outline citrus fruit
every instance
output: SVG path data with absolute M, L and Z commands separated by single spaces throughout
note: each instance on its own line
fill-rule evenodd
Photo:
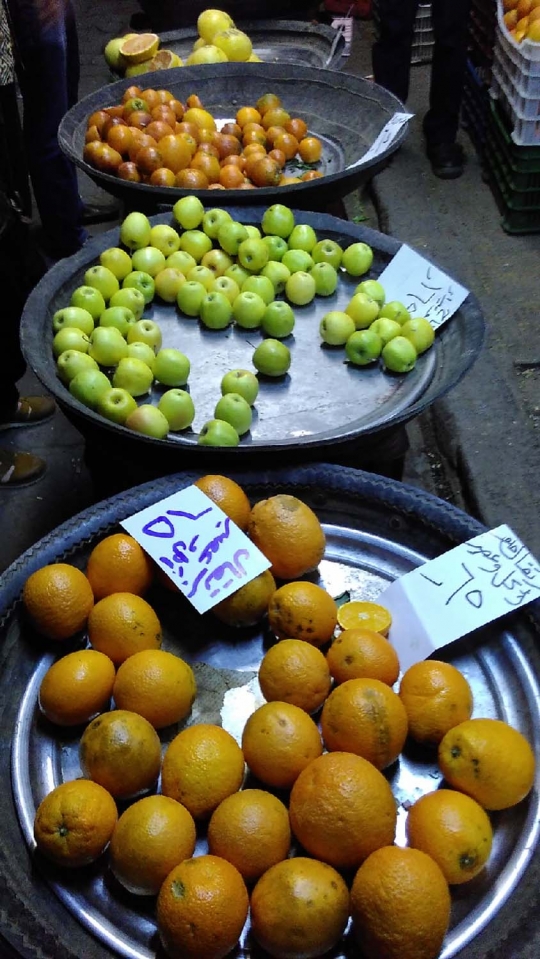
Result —
M 267 612 L 269 602 L 276 589 L 276 584 L 274 578 L 268 569 L 248 582 L 235 592 L 212 608 L 213 614 L 221 621 L 231 626 L 240 627 L 253 625 L 260 621 Z
M 526 797 L 533 785 L 535 770 L 535 758 L 530 744 L 520 732 L 501 720 L 477 718 L 467 720 L 448 731 L 439 745 L 438 756 L 440 769 L 449 785 L 469 795 L 487 810 L 499 810 L 509 808 Z
M 390 612 L 381 605 L 367 601 L 351 601 L 340 606 L 338 610 L 338 622 L 342 629 L 359 628 L 370 629 L 383 635 L 387 636 L 392 620 Z
M 247 530 L 249 536 L 255 544 L 272 563 L 271 571 L 278 578 L 292 580 L 317 567 L 323 557 L 325 546 L 325 534 L 315 513 L 297 497 L 286 494 L 278 494 L 255 504 L 252 509 Z
M 247 882 L 255 881 L 270 867 L 287 858 L 290 848 L 291 836 L 288 811 L 284 804 L 272 794 L 260 789 L 245 789 L 224 799 L 213 813 L 208 826 L 207 838 L 210 853 L 226 859 L 236 867 Z
M 153 579 L 153 569 L 151 561 L 146 553 L 134 538 L 124 533 L 117 533 L 104 538 L 94 548 L 89 556 L 86 573 L 96 600 L 115 592 L 129 592 L 141 595 L 148 589 Z
M 252 773 L 265 784 L 279 788 L 290 788 L 302 770 L 314 759 L 322 754 L 322 741 L 316 725 L 303 709 L 285 702 L 271 702 L 261 706 L 250 716 L 245 725 L 242 737 L 242 749 L 247 763 Z
M 399 675 L 399 660 L 394 647 L 379 633 L 367 628 L 357 627 L 344 630 L 333 642 L 326 656 L 331 675 L 338 684 L 355 678 L 368 678 L 377 679 L 392 687 Z
M 374 849 L 393 843 L 397 818 L 396 805 L 390 786 L 384 776 L 367 760 L 348 752 L 336 752 L 322 755 L 309 764 L 299 775 L 291 791 L 289 810 L 293 833 L 309 854 L 337 868 L 357 867 Z
M 165 753 L 163 761 L 161 786 L 163 794 L 171 797 L 182 803 L 196 819 L 207 818 L 222 801 L 240 788 L 244 775 L 245 768 L 243 752 L 231 735 L 220 726 L 209 724 L 196 724 L 180 732 L 170 743 Z
M 94 598 L 90 584 L 85 575 L 78 569 L 70 564 L 56 563 L 41 568 L 30 575 L 24 585 L 22 597 L 24 605 L 36 630 L 52 640 L 63 640 L 69 638 L 84 627 L 94 604 Z
M 170 798 L 160 795 L 153 795 L 142 798 L 128 807 L 121 815 L 112 834 L 109 854 L 111 870 L 117 879 L 129 892 L 139 895 L 157 895 L 164 880 L 173 868 L 194 853 L 196 839 L 196 827 L 192 816 L 181 804 Z
M 396 760 L 403 748 L 407 735 L 407 716 L 401 700 L 389 686 L 379 680 L 362 678 L 349 680 L 334 689 L 324 704 L 321 716 L 321 730 L 326 747 L 331 751 L 340 750 L 354 753 L 368 760 L 379 769 L 384 769 Z
M 332 638 L 336 624 L 337 607 L 332 597 L 322 587 L 307 581 L 295 581 L 283 585 L 273 594 L 268 607 L 268 616 L 270 628 L 280 639 L 291 638 L 307 641 L 318 648 Z
M 152 649 L 138 652 L 126 659 L 119 668 L 114 684 L 113 694 L 117 708 L 136 712 L 142 716 L 157 729 L 176 723 L 187 716 L 191 709 L 196 695 L 196 686 L 194 674 L 190 666 L 179 657 L 169 652 Z
M 284 639 L 269 649 L 261 661 L 258 677 L 262 693 L 267 701 L 277 700 L 295 705 L 309 713 L 316 711 L 322 704 L 330 691 L 331 685 L 330 671 L 324 655 L 314 646 L 302 640 Z
M 249 901 L 246 886 L 239 872 L 232 864 L 221 858 L 213 855 L 205 855 L 186 860 L 171 871 L 161 887 L 157 901 L 157 919 L 158 931 L 165 950 L 172 957 L 181 956 L 185 959 L 223 959 L 237 943 L 248 915 Z
M 39 704 L 43 713 L 51 722 L 63 726 L 77 725 L 86 722 L 106 707 L 111 697 L 115 678 L 114 664 L 108 657 L 98 651 L 86 649 L 69 653 L 58 660 L 49 668 L 42 681 L 39 692 Z
M 236 62 L 243 62 L 248 61 L 253 51 L 250 38 L 242 31 L 234 27 L 230 27 L 222 32 L 215 34 L 213 38 L 213 44 L 223 51 L 229 61 Z
M 155 730 L 148 721 L 134 712 L 117 709 L 99 716 L 86 727 L 79 744 L 79 758 L 84 775 L 103 786 L 117 799 L 129 799 L 153 786 L 158 778 L 161 760 L 160 740 Z
M 208 474 L 198 479 L 193 483 L 214 502 L 240 529 L 245 530 L 248 524 L 251 511 L 251 505 L 245 492 L 236 482 L 227 477 L 217 474 Z
M 329 865 L 304 857 L 296 857 L 272 866 L 259 880 L 251 895 L 251 926 L 253 934 L 263 948 L 278 959 L 313 959 L 326 953 L 336 945 L 346 927 L 349 911 L 349 893 L 343 878 Z
M 144 33 L 130 36 L 120 45 L 119 52 L 122 58 L 128 66 L 138 65 L 152 58 L 157 52 L 160 42 L 159 36 L 153 33 Z
M 38 849 L 49 859 L 61 866 L 76 867 L 87 865 L 99 857 L 109 842 L 118 818 L 117 808 L 113 798 L 101 785 L 82 779 L 63 783 L 55 788 L 42 800 L 37 809 L 34 824 L 34 836 Z
M 470 718 L 473 708 L 473 697 L 470 685 L 462 673 L 449 663 L 432 660 L 425 660 L 412 665 L 404 674 L 400 682 L 399 695 L 407 713 L 410 736 L 418 742 L 438 744 L 449 729 Z
M 88 619 L 88 634 L 90 642 L 93 647 L 109 656 L 116 665 L 123 663 L 129 656 L 144 649 L 158 649 L 161 644 L 161 626 L 157 616 L 153 609 L 142 597 L 126 592 L 118 592 L 105 597 L 94 606 Z
M 409 808 L 406 824 L 407 839 L 410 846 L 421 850 L 430 856 L 439 866 L 449 884 L 460 884 L 468 881 L 479 873 L 487 861 L 492 847 L 493 832 L 489 818 L 483 808 L 469 796 L 454 790 L 441 789 L 421 797 Z
M 447 883 L 439 867 L 429 856 L 417 849 L 390 846 L 374 851 L 360 867 L 355 876 L 351 890 L 351 911 L 354 933 L 365 955 L 379 959 L 437 959 L 449 924 L 451 901 Z
M 218 9 L 206 9 L 198 16 L 197 23 L 197 30 L 201 39 L 206 43 L 212 43 L 213 38 L 216 34 L 235 25 L 229 14 Z

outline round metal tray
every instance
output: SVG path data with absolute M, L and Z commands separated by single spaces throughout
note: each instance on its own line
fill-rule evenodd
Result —
M 38 802 L 55 785 L 80 774 L 76 748 L 80 731 L 56 731 L 38 715 L 37 694 L 41 678 L 59 649 L 33 634 L 21 611 L 20 595 L 27 575 L 44 564 L 64 559 L 83 568 L 90 549 L 122 519 L 191 483 L 197 474 L 180 474 L 130 490 L 93 507 L 57 529 L 25 554 L 0 577 L 0 690 L 2 742 L 0 761 L 6 782 L 11 767 L 13 796 L 4 793 L 0 823 L 0 878 L 1 932 L 22 957 L 53 956 L 57 959 L 118 956 L 145 959 L 155 956 L 156 944 L 153 900 L 129 896 L 111 877 L 105 856 L 90 868 L 62 873 L 33 853 L 32 822 Z M 347 589 L 353 596 L 376 600 L 386 583 L 484 529 L 479 523 L 437 498 L 390 480 L 339 467 L 316 466 L 297 469 L 236 475 L 253 501 L 279 491 L 294 493 L 314 508 L 326 530 L 328 545 L 319 570 L 320 581 L 335 595 Z M 538 856 L 539 795 L 536 787 L 527 800 L 510 810 L 492 815 L 496 838 L 488 865 L 474 881 L 453 890 L 452 920 L 440 959 L 489 959 L 527 956 L 527 916 L 534 917 Z M 256 629 L 237 631 L 225 628 L 209 614 L 201 617 L 184 600 L 162 588 L 155 588 L 150 597 L 164 626 L 164 647 L 185 657 L 196 669 L 199 693 L 190 723 L 204 720 L 221 723 L 238 739 L 247 716 L 261 700 L 255 674 L 264 646 L 264 636 Z M 473 687 L 476 716 L 500 717 L 528 736 L 538 757 L 540 745 L 538 620 L 521 611 L 438 653 L 461 668 Z M 436 788 L 440 779 L 434 754 L 409 747 L 387 774 L 399 805 L 397 843 L 403 843 L 404 803 Z M 358 954 L 348 935 L 332 955 L 340 959 Z M 254 955 L 247 930 L 236 956 Z M 178 732 L 175 727 L 161 732 L 164 745 Z M 512 935 L 511 954 L 502 942 Z

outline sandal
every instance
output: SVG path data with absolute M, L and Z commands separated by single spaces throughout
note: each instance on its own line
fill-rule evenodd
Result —
M 29 396 L 25 397 L 19 397 L 16 410 L 5 420 L 0 423 L 0 431 L 18 427 L 37 425 L 47 420 L 52 417 L 56 409 L 55 401 L 52 398 L 44 396 Z
M 11 451 L 0 447 L 0 489 L 11 489 L 31 484 L 41 479 L 46 469 L 46 464 L 44 460 L 33 454 L 25 452 Z

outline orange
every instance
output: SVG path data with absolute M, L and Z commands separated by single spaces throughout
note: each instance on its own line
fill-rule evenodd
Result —
M 351 890 L 351 910 L 354 932 L 364 954 L 379 959 L 436 959 L 441 949 L 450 918 L 451 899 L 447 883 L 438 865 L 427 854 L 415 849 L 391 846 L 374 851 L 356 873 Z
M 265 784 L 279 788 L 290 788 L 302 770 L 314 759 L 322 754 L 322 744 L 320 734 L 313 720 L 299 707 L 283 702 L 271 702 L 261 706 L 250 716 L 244 728 L 242 739 L 242 747 L 246 761 L 252 773 Z
M 209 724 L 196 724 L 180 732 L 169 745 L 163 759 L 161 786 L 163 794 L 171 797 L 182 803 L 196 819 L 208 818 L 221 801 L 241 787 L 245 769 L 244 757 L 240 748 L 231 735 L 220 726 Z
M 315 513 L 297 497 L 286 494 L 278 494 L 255 504 L 252 509 L 247 531 L 251 539 L 271 562 L 273 574 L 278 578 L 292 580 L 317 567 L 324 555 L 325 543 L 325 534 Z
M 326 953 L 336 945 L 346 927 L 349 911 L 349 893 L 343 878 L 329 865 L 304 857 L 296 857 L 277 864 L 268 870 L 254 888 L 251 899 L 251 926 L 253 934 L 263 948 L 278 959 L 313 959 Z
M 229 625 L 240 627 L 253 625 L 259 622 L 267 612 L 269 602 L 276 589 L 276 584 L 274 578 L 269 570 L 265 570 L 238 590 L 212 608 L 213 614 L 221 621 Z
M 331 689 L 331 677 L 327 662 L 320 650 L 303 640 L 285 639 L 270 648 L 261 661 L 258 678 L 262 693 L 267 701 L 280 701 L 290 703 L 310 713 L 315 711 L 322 705 Z
M 399 694 L 407 713 L 409 726 L 409 733 L 414 740 L 423 743 L 438 744 L 449 729 L 470 718 L 473 708 L 473 694 L 468 682 L 461 672 L 449 663 L 433 660 L 426 660 L 415 664 L 406 671 L 401 680 Z
M 109 853 L 111 870 L 119 882 L 130 892 L 137 895 L 157 895 L 163 882 L 172 869 L 193 854 L 196 841 L 196 827 L 192 816 L 181 804 L 170 798 L 160 795 L 152 795 L 139 800 L 125 810 L 120 817 L 112 835 Z
M 321 730 L 326 747 L 331 751 L 339 750 L 352 752 L 366 759 L 379 769 L 384 769 L 396 760 L 403 748 L 407 735 L 407 715 L 399 697 L 389 686 L 379 680 L 362 678 L 347 681 L 334 689 L 324 704 L 321 716 Z
M 540 10 L 537 15 L 533 19 L 529 17 L 529 25 L 527 31 L 526 38 L 534 42 L 540 42 Z
M 372 630 L 386 636 L 388 633 L 392 620 L 390 612 L 382 606 L 373 602 L 363 601 L 353 601 L 344 604 L 338 608 L 338 622 L 342 629 L 359 628 L 364 628 Z
M 310 136 L 300 140 L 298 148 L 298 153 L 303 161 L 309 163 L 317 162 L 321 159 L 322 151 L 322 143 L 318 138 Z
M 64 640 L 83 629 L 94 604 L 94 598 L 90 584 L 85 575 L 78 569 L 70 564 L 56 563 L 41 568 L 30 575 L 24 585 L 22 597 L 24 605 L 36 630 L 52 640 Z
M 281 99 L 276 94 L 268 93 L 261 96 L 256 103 L 256 107 L 262 117 L 268 110 L 281 106 Z
M 270 793 L 260 789 L 245 789 L 224 799 L 213 813 L 208 826 L 207 838 L 210 853 L 221 857 L 232 863 L 239 871 L 247 883 L 256 880 L 270 867 L 287 858 L 290 849 L 291 837 L 288 810 L 280 800 Z
M 182 862 L 169 873 L 160 890 L 157 901 L 157 922 L 159 935 L 166 952 L 174 959 L 180 955 L 183 959 L 223 959 L 237 943 L 248 915 L 249 903 L 248 893 L 244 881 L 236 868 L 224 859 L 213 855 L 204 855 Z
M 217 474 L 208 474 L 195 480 L 194 484 L 204 493 L 242 530 L 246 530 L 250 518 L 251 506 L 248 497 L 239 484 L 227 477 Z
M 39 705 L 45 716 L 52 722 L 62 726 L 78 725 L 86 722 L 106 707 L 111 697 L 115 678 L 115 666 L 108 657 L 97 651 L 87 649 L 73 652 L 56 661 L 45 674 L 39 690 Z
M 210 113 L 198 106 L 190 107 L 183 113 L 183 122 L 194 123 L 199 129 L 210 130 L 216 130 L 216 124 L 214 119 Z
M 273 594 L 268 607 L 269 626 L 279 638 L 293 638 L 306 641 L 319 648 L 332 638 L 336 624 L 337 608 L 334 599 L 321 587 L 308 581 L 299 581 L 285 584 Z
M 389 784 L 383 775 L 372 764 L 358 756 L 345 752 L 323 754 L 307 766 L 297 779 L 291 792 L 289 810 L 293 833 L 309 855 L 328 863 L 338 869 L 356 867 L 375 850 L 394 841 L 397 816 L 396 804 Z
M 109 842 L 118 818 L 116 805 L 111 795 L 99 784 L 82 779 L 63 783 L 55 788 L 42 800 L 37 809 L 34 824 L 34 836 L 38 849 L 49 859 L 61 866 L 76 867 L 87 865 L 99 857 Z
M 134 538 L 124 533 L 118 533 L 107 537 L 95 546 L 89 556 L 86 573 L 96 600 L 116 592 L 129 592 L 141 595 L 148 589 L 153 580 L 153 569 L 150 558 Z
M 469 795 L 487 810 L 499 810 L 509 808 L 527 796 L 534 782 L 535 770 L 535 757 L 529 742 L 520 732 L 501 720 L 477 718 L 468 720 L 451 729 L 444 737 L 439 746 L 438 756 L 440 769 L 450 786 Z
M 344 630 L 332 643 L 326 657 L 330 671 L 337 684 L 342 683 L 350 679 L 363 678 L 373 678 L 392 686 L 399 676 L 399 660 L 394 647 L 379 633 L 367 628 L 358 627 Z
M 248 106 L 244 106 L 237 111 L 236 118 L 236 123 L 242 128 L 249 123 L 260 123 L 261 118 L 261 114 L 256 108 Z
M 125 592 L 119 592 L 103 598 L 94 606 L 88 620 L 88 638 L 93 647 L 109 656 L 116 665 L 123 663 L 129 656 L 144 649 L 158 649 L 161 645 L 161 625 L 155 612 L 145 600 L 137 595 Z
M 131 711 L 117 709 L 99 716 L 86 727 L 79 744 L 79 758 L 84 775 L 103 786 L 117 799 L 129 799 L 153 786 L 158 778 L 161 761 L 160 740 L 155 730 L 146 719 Z
M 114 685 L 113 694 L 117 708 L 136 712 L 141 715 L 157 729 L 176 723 L 187 716 L 191 709 L 196 695 L 196 687 L 195 678 L 191 667 L 178 656 L 162 650 L 143 650 L 129 657 L 119 668 Z
M 409 809 L 406 824 L 407 838 L 409 845 L 428 854 L 439 866 L 449 884 L 461 884 L 475 877 L 482 869 L 489 857 L 492 845 L 493 833 L 490 821 L 484 809 L 473 799 L 454 790 L 442 789 L 420 797 Z

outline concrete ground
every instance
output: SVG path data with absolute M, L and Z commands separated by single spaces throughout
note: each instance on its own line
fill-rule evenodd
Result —
M 503 232 L 494 198 L 483 180 L 480 162 L 465 132 L 460 135 L 469 159 L 464 177 L 454 182 L 435 179 L 423 152 L 421 120 L 428 98 L 429 65 L 413 67 L 410 108 L 416 115 L 407 141 L 386 170 L 376 178 L 369 193 L 351 194 L 345 202 L 349 217 L 365 214 L 367 226 L 389 233 L 424 252 L 471 290 L 479 299 L 490 330 L 484 353 L 462 383 L 406 428 L 410 447 L 405 459 L 403 480 L 453 502 L 491 526 L 504 522 L 510 524 L 535 554 L 540 556 L 540 517 L 536 490 L 540 464 L 540 339 L 537 316 L 540 234 L 517 237 Z M 60 411 L 51 422 L 29 430 L 15 430 L 2 434 L 2 443 L 44 456 L 49 466 L 43 481 L 18 491 L 0 490 L 0 572 L 48 531 L 96 500 L 92 479 L 84 463 L 84 442 Z M 101 52 L 109 37 L 128 31 L 131 15 L 139 10 L 135 0 L 96 0 L 91 4 L 76 0 L 81 41 L 81 97 L 103 86 L 110 78 Z M 363 75 L 370 73 L 371 22 L 356 22 L 353 49 L 345 69 Z M 81 174 L 81 193 L 88 199 L 105 201 L 107 197 Z M 21 385 L 23 392 L 40 390 L 32 374 L 28 372 Z

